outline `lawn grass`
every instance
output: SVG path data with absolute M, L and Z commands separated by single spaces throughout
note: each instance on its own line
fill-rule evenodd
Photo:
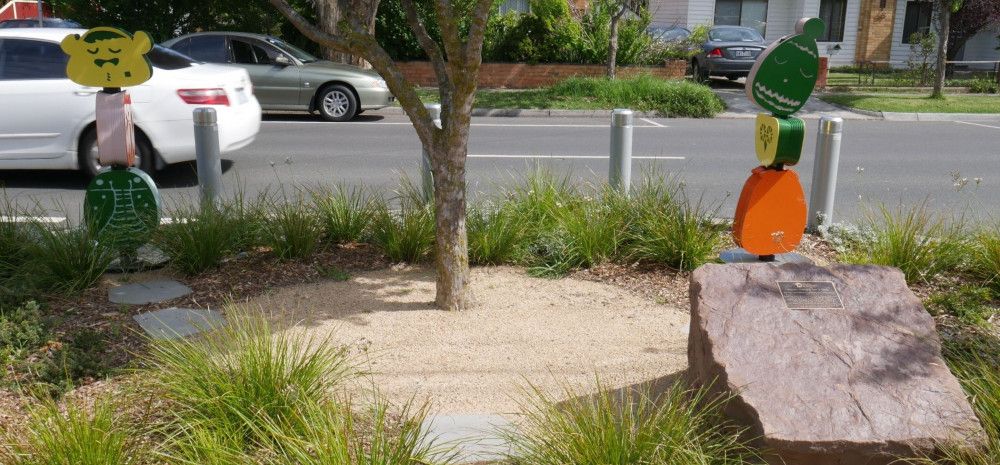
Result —
M 854 94 L 828 94 L 820 97 L 823 101 L 854 108 L 872 111 L 936 113 L 978 113 L 993 114 L 1000 113 L 1000 96 L 976 95 L 948 95 L 940 99 L 933 99 L 923 95 L 876 95 Z
M 570 78 L 551 87 L 525 90 L 480 89 L 476 93 L 475 108 L 609 110 L 616 108 L 629 108 L 634 110 L 657 112 L 665 116 L 676 117 L 712 117 L 723 111 L 725 107 L 721 100 L 706 86 L 685 81 L 669 81 L 647 75 L 613 80 L 602 78 Z M 425 103 L 437 103 L 439 99 L 437 89 L 425 89 L 417 91 Z

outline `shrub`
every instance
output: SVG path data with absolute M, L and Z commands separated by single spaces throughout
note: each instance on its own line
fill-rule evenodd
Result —
M 555 85 L 549 90 L 552 95 L 592 99 L 610 107 L 626 107 L 643 111 L 656 111 L 666 116 L 689 117 L 712 117 L 725 109 L 724 103 L 707 86 L 684 81 L 668 81 L 645 75 L 635 77 L 611 80 L 604 78 L 570 78 Z
M 418 205 L 404 202 L 398 212 L 393 212 L 384 204 L 376 216 L 374 231 L 374 241 L 391 260 L 398 262 L 417 263 L 426 258 L 432 251 L 435 239 L 435 228 L 434 209 L 429 205 Z
M 278 446 L 282 438 L 271 436 L 259 424 L 294 425 L 301 410 L 311 405 L 328 405 L 331 390 L 353 372 L 344 349 L 332 345 L 327 341 L 277 331 L 261 316 L 238 316 L 237 309 L 229 309 L 229 324 L 198 339 L 178 339 L 154 342 L 145 358 L 154 385 L 170 404 L 175 418 L 169 429 L 179 435 L 178 443 L 167 454 L 194 463 L 205 463 L 198 454 L 207 450 L 203 446 L 249 454 L 258 449 Z
M 323 229 L 318 218 L 311 210 L 310 206 L 300 199 L 293 202 L 277 203 L 273 204 L 262 228 L 263 241 L 280 259 L 298 259 L 307 257 L 314 252 L 323 233 Z
M 170 265 L 188 275 L 194 275 L 216 267 L 222 259 L 238 250 L 241 244 L 241 222 L 229 214 L 227 210 L 217 210 L 213 208 L 203 208 L 199 210 L 185 209 L 174 210 L 170 215 L 174 222 L 160 227 L 152 241 L 170 258 Z
M 467 214 L 467 227 L 469 254 L 470 263 L 478 265 L 493 265 L 514 263 L 518 261 L 522 252 L 522 242 L 525 238 L 526 225 L 519 221 L 511 208 L 505 205 L 495 209 L 487 206 L 472 207 Z
M 962 265 L 968 250 L 964 228 L 960 222 L 949 222 L 928 212 L 924 203 L 907 210 L 901 207 L 894 212 L 882 205 L 878 214 L 870 212 L 866 215 L 863 228 L 853 238 L 849 238 L 845 251 L 841 255 L 844 260 L 853 263 L 867 263 L 897 267 L 904 273 L 907 282 L 930 281 L 942 273 L 955 271 Z
M 531 13 L 499 15 L 488 29 L 490 33 L 503 34 L 498 37 L 484 40 L 484 61 L 522 62 L 536 63 L 541 62 L 576 62 L 578 45 L 581 34 L 581 24 L 571 16 L 568 2 L 560 0 L 530 0 Z
M 537 389 L 531 389 L 522 404 L 522 427 L 504 432 L 513 449 L 512 463 L 539 465 L 623 465 L 630 464 L 670 465 L 733 464 L 754 463 L 755 453 L 739 436 L 740 431 L 729 428 L 721 412 L 722 400 L 713 398 L 704 390 L 689 390 L 679 381 L 657 396 L 648 387 L 613 391 L 599 384 L 597 395 L 584 395 L 566 387 L 559 397 L 570 400 L 560 402 Z
M 0 366 L 7 371 L 11 367 L 18 368 L 14 365 L 26 359 L 28 355 L 34 351 L 47 340 L 48 334 L 42 320 L 39 306 L 32 300 L 23 305 L 5 310 L 0 308 Z M 7 379 L 6 375 L 3 379 Z
M 34 228 L 35 241 L 30 241 L 27 245 L 31 259 L 32 278 L 37 282 L 37 288 L 53 292 L 71 294 L 88 288 L 97 282 L 106 270 L 116 255 L 113 251 L 97 242 L 85 228 L 62 230 L 50 225 L 37 224 Z
M 141 445 L 142 437 L 129 422 L 116 417 L 117 406 L 106 400 L 97 400 L 91 412 L 69 403 L 64 414 L 54 403 L 35 408 L 20 441 L 16 438 L 7 438 L 12 445 L 9 450 L 0 449 L 0 458 L 8 465 L 53 465 L 62 464 L 85 465 L 131 464 L 144 462 L 145 452 Z
M 997 81 L 983 78 L 973 80 L 968 83 L 969 91 L 972 93 L 989 93 L 993 94 L 1000 93 L 1000 85 Z
M 312 197 L 324 229 L 326 240 L 335 243 L 345 243 L 361 241 L 373 222 L 377 213 L 374 195 L 370 193 L 363 187 L 348 187 L 339 184 L 335 189 L 314 191 Z
M 650 177 L 643 182 L 633 195 L 632 210 L 633 217 L 629 243 L 630 255 L 637 259 L 663 264 L 679 270 L 690 271 L 710 261 L 723 243 L 723 228 L 712 221 L 719 207 L 711 208 L 703 207 L 700 201 L 692 205 L 683 198 L 679 185 L 662 177 Z

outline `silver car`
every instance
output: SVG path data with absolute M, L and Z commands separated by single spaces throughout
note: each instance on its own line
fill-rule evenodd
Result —
M 248 70 L 254 89 L 254 93 L 264 110 L 296 110 L 317 112 L 327 121 L 347 121 L 365 110 L 382 108 L 391 105 L 394 99 L 382 78 L 374 71 L 320 59 L 275 37 L 258 34 L 231 32 L 202 32 L 182 36 L 166 41 L 163 45 L 203 62 L 235 65 Z

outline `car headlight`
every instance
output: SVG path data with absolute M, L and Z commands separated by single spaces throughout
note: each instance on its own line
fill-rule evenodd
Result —
M 373 87 L 383 89 L 387 89 L 388 87 L 386 82 L 382 79 L 378 78 L 379 79 L 372 79 L 369 84 Z

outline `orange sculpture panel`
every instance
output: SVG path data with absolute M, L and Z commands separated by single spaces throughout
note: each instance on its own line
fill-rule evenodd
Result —
M 795 171 L 757 167 L 752 172 L 741 193 L 734 218 L 733 235 L 736 244 L 752 254 L 761 255 L 772 255 L 794 251 L 801 239 L 807 222 L 807 209 L 801 185 Z

